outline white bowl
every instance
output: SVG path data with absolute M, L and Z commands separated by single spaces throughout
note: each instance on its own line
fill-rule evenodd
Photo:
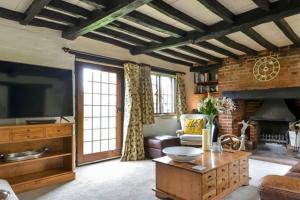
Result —
M 176 146 L 174 147 L 168 147 L 164 149 L 163 148 L 163 153 L 165 154 L 173 160 L 177 162 L 189 162 L 194 161 L 197 157 L 203 153 L 203 150 L 198 148 L 192 147 Z

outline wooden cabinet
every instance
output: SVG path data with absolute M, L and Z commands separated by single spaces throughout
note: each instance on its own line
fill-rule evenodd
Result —
M 49 150 L 44 156 L 36 159 L 17 162 L 0 162 L 0 178 L 8 180 L 15 192 L 18 193 L 58 183 L 72 180 L 75 178 L 74 167 L 74 155 L 73 132 L 73 124 L 69 123 L 63 124 L 55 124 L 33 125 L 0 126 L 0 152 L 5 154 L 10 153 L 44 148 L 46 146 Z
M 156 188 L 154 189 L 158 198 L 168 198 L 176 200 L 188 199 L 189 200 L 221 200 L 230 193 L 239 188 L 240 186 L 249 184 L 248 163 L 248 158 L 251 153 L 237 151 L 235 152 L 224 152 L 222 154 L 218 154 L 207 152 L 198 157 L 194 163 L 196 165 L 200 164 L 206 166 L 206 169 L 199 171 L 193 169 L 194 165 L 183 163 L 174 162 L 170 158 L 166 157 L 159 158 L 154 160 L 156 163 Z

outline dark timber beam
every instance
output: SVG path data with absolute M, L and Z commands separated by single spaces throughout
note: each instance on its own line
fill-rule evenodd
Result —
M 184 54 L 178 52 L 174 50 L 166 49 L 163 50 L 159 52 L 162 52 L 172 56 L 177 57 L 181 59 L 182 59 L 192 62 L 200 64 L 200 65 L 207 64 L 208 62 L 199 58 L 194 57 Z
M 204 72 L 210 70 L 214 70 L 218 69 L 222 67 L 222 64 L 218 63 L 219 64 L 212 64 L 204 66 L 192 67 L 190 68 L 190 72 Z
M 198 21 L 182 12 L 174 8 L 168 4 L 161 0 L 156 0 L 151 2 L 147 5 L 155 9 L 169 17 L 186 25 L 193 28 L 194 29 L 201 32 L 206 31 L 204 30 L 208 27 L 206 25 Z
M 147 53 L 158 50 L 163 49 L 185 45 L 193 43 L 203 42 L 207 40 L 221 37 L 225 35 L 239 31 L 245 30 L 257 25 L 286 17 L 292 15 L 299 14 L 300 10 L 300 1 L 294 0 L 292 1 L 280 0 L 270 4 L 270 11 L 266 12 L 259 8 L 255 9 L 249 11 L 236 16 L 234 24 L 229 24 L 225 22 L 220 22 L 214 25 L 210 26 L 206 32 L 202 33 L 195 31 L 188 32 L 186 36 L 179 38 L 171 37 L 167 39 L 161 44 L 157 44 L 153 43 L 149 44 L 147 48 L 137 49 L 132 50 L 139 54 L 143 53 Z
M 160 43 L 162 43 L 164 40 L 164 38 L 156 35 L 154 34 L 143 30 L 132 26 L 122 22 L 118 21 L 115 21 L 105 26 L 106 27 L 112 30 L 114 30 L 126 33 L 126 34 L 131 35 L 149 40 L 153 42 Z
M 19 22 L 23 25 L 26 25 L 30 23 L 34 18 L 34 17 L 40 13 L 43 8 L 51 2 L 51 0 L 34 0 L 32 3 L 25 12 L 25 18 L 21 21 Z
M 274 45 L 267 40 L 258 33 L 252 28 L 249 28 L 249 29 L 242 31 L 242 32 L 252 39 L 265 48 L 272 51 L 277 51 L 278 49 L 278 47 Z
M 227 50 L 214 45 L 208 42 L 201 42 L 193 45 L 197 45 L 203 48 L 214 51 L 223 55 L 227 56 L 236 60 L 239 59 L 239 56 Z
M 292 29 L 288 23 L 283 19 L 279 19 L 274 21 L 275 23 L 280 29 L 289 39 L 290 40 L 297 46 L 299 47 L 300 45 L 300 40 L 298 36 Z
M 135 11 L 132 12 L 127 15 L 123 17 L 130 21 L 146 27 L 157 31 L 171 36 L 179 38 L 180 37 L 185 35 L 186 33 L 186 32 L 180 29 L 165 23 L 148 16 L 139 12 Z
M 102 27 L 125 15 L 126 15 L 134 10 L 139 7 L 152 1 L 150 0 L 122 0 L 118 5 L 114 7 L 107 11 L 98 13 L 89 18 L 79 25 L 69 29 L 63 32 L 63 37 L 69 39 L 74 39 L 79 36 L 83 35 L 87 33 Z
M 216 62 L 222 62 L 222 59 L 211 55 L 209 54 L 196 49 L 189 46 L 182 46 L 180 47 L 176 47 L 179 49 L 194 55 L 197 56 L 210 60 Z
M 99 29 L 93 32 L 101 33 L 99 34 L 103 35 L 107 37 L 110 37 L 119 40 L 121 40 L 127 43 L 129 42 L 129 43 L 140 46 L 146 46 L 147 44 L 148 43 L 142 40 L 131 36 L 117 31 L 111 30 L 107 28 L 103 27 L 104 28 Z
M 256 51 L 241 44 L 236 42 L 225 36 L 221 37 L 216 39 L 225 45 L 238 50 L 250 55 L 255 55 L 253 56 L 257 55 L 257 51 Z
M 266 11 L 269 11 L 270 9 L 270 4 L 269 0 L 253 0 L 254 3 L 260 8 Z
M 60 1 L 54 0 L 55 1 L 51 1 L 47 6 L 48 7 L 55 10 L 65 13 L 69 14 L 70 15 L 78 17 L 76 18 L 81 18 L 86 19 L 90 17 L 91 17 L 92 14 L 93 13 L 85 9 L 70 3 L 64 1 Z
M 152 57 L 158 58 L 158 59 L 167 61 L 168 62 L 174 63 L 175 64 L 186 65 L 184 66 L 192 67 L 193 65 L 193 64 L 188 62 L 173 58 L 157 53 L 153 52 L 148 54 L 146 54 Z
M 43 9 L 37 16 L 49 19 L 71 25 L 76 25 L 78 21 L 78 19 L 74 17 L 69 16 L 64 14 L 49 10 L 45 9 Z
M 229 23 L 233 23 L 234 21 L 234 16 L 229 10 L 216 0 L 197 0 L 206 7 L 212 12 L 214 13 L 220 17 L 225 21 Z

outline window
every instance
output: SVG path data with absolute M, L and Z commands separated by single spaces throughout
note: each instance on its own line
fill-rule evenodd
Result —
M 170 75 L 166 74 L 152 72 L 151 77 L 153 94 L 154 108 L 154 113 L 157 114 L 175 114 L 175 76 Z

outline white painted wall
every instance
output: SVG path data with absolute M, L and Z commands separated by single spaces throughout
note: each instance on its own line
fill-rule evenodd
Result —
M 80 37 L 73 41 L 62 39 L 60 31 L 56 31 L 44 28 L 29 26 L 23 26 L 16 22 L 4 19 L 0 19 L 0 60 L 10 61 L 47 66 L 51 66 L 61 68 L 65 68 L 74 70 L 75 57 L 62 51 L 62 47 L 67 47 L 78 50 L 120 59 L 144 63 L 148 63 L 152 65 L 184 72 L 186 72 L 185 81 L 186 79 L 187 99 L 192 99 L 193 93 L 193 75 L 189 72 L 189 68 L 184 66 L 171 63 L 144 55 L 134 56 L 131 55 L 128 50 L 105 43 L 81 37 Z M 175 132 L 179 125 L 176 118 L 173 117 L 169 118 L 156 118 L 156 124 L 145 126 L 145 135 L 156 135 Z M 1 120 L 1 124 L 8 123 L 12 123 L 12 120 Z M 24 121 L 22 120 L 17 120 L 17 123 Z

